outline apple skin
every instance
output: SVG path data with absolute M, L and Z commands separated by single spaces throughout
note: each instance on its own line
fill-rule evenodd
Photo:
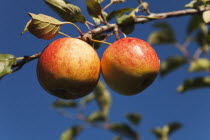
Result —
M 38 61 L 37 68 L 37 75 L 40 85 L 48 92 L 53 95 L 63 99 L 76 99 L 85 96 L 91 92 L 96 86 L 98 82 L 100 73 L 100 60 L 96 52 L 90 45 L 83 41 L 75 38 L 65 37 L 67 38 L 61 38 L 54 41 L 45 48 L 40 57 Z
M 105 51 L 102 57 L 101 64 L 101 70 L 105 81 L 110 88 L 120 94 L 125 95 L 133 95 L 137 94 L 141 92 L 149 86 L 154 81 L 158 74 L 160 69 L 160 62 L 158 57 L 155 51 L 149 44 L 144 41 L 137 38 L 127 37 L 128 38 L 123 38 L 118 40 L 109 46 Z

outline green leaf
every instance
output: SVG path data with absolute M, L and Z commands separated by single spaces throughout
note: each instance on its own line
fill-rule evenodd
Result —
M 87 5 L 87 10 L 90 16 L 97 18 L 99 18 L 97 17 L 101 14 L 102 8 L 100 4 L 100 3 L 95 0 L 85 0 Z
M 204 53 L 208 53 L 208 52 L 210 49 L 210 38 L 209 40 L 210 35 L 210 31 L 208 31 L 208 27 L 204 25 L 202 29 L 203 30 L 201 30 L 198 32 L 197 33 L 195 36 L 195 39 L 196 43 L 200 46 L 198 47 L 202 47 L 201 48 Z
M 103 113 L 107 115 L 109 112 L 109 111 L 111 104 L 111 96 L 105 85 L 102 81 L 99 81 L 97 86 L 94 91 L 97 103 L 100 109 Z
M 93 35 L 93 39 L 102 41 L 107 38 L 107 35 L 105 34 L 98 34 L 94 36 Z M 93 46 L 94 49 L 98 49 L 101 45 L 101 43 L 93 42 L 92 41 L 91 46 Z
M 156 31 L 155 31 L 150 34 L 148 38 L 148 43 L 152 45 L 168 44 L 172 44 L 176 42 L 175 36 L 173 30 L 169 24 L 165 22 L 158 22 L 154 24 L 154 27 L 160 30 Z
M 103 20 L 103 19 L 100 14 L 96 19 L 96 17 L 92 17 L 92 18 L 97 25 L 99 25 Z M 102 12 L 102 13 L 105 19 L 107 17 L 107 13 L 103 11 Z
M 53 107 L 58 108 L 76 108 L 78 106 L 77 102 L 73 101 L 66 101 L 59 100 L 55 101 L 52 105 Z
M 190 72 L 196 72 L 205 71 L 209 71 L 210 73 L 210 60 L 205 58 L 199 58 L 201 59 L 197 59 L 191 62 L 190 65 L 189 69 L 187 70 Z
M 132 124 L 137 125 L 141 122 L 141 115 L 137 113 L 128 113 L 130 114 L 126 114 L 126 117 Z
M 164 126 L 168 128 L 168 134 L 170 135 L 181 128 L 182 126 L 182 124 L 178 122 L 172 122 L 170 123 L 166 126 Z
M 83 98 L 82 99 L 80 102 L 82 106 L 85 106 L 89 103 L 95 99 L 95 95 L 93 94 L 88 94 L 90 95 L 86 96 Z
M 0 54 L 0 77 L 1 79 L 4 75 L 9 74 L 12 72 L 12 64 L 13 66 L 16 62 L 16 59 L 14 55 L 8 54 Z
M 88 123 L 89 122 L 95 122 L 93 123 L 99 122 L 103 122 L 107 120 L 107 119 L 106 115 L 102 112 L 101 111 L 97 111 L 93 113 L 87 118 Z
M 187 29 L 187 33 L 190 34 L 197 29 L 201 27 L 204 23 L 201 15 L 195 15 L 191 16 L 191 17 L 188 24 Z
M 169 73 L 173 71 L 178 68 L 187 63 L 187 58 L 186 58 L 182 56 L 173 56 L 169 57 L 165 60 L 162 62 L 161 67 L 161 73 L 160 71 L 161 76 L 164 76 Z
M 171 123 L 170 123 L 162 127 L 158 127 L 151 130 L 152 133 L 156 135 L 155 136 L 159 139 L 169 138 L 167 137 L 182 127 L 182 124 L 178 122 L 173 122 Z
M 193 8 L 197 9 L 203 7 L 204 7 L 204 2 L 201 0 L 193 0 L 184 6 L 186 7 L 184 8 Z
M 124 15 L 117 17 L 117 24 L 124 24 L 133 22 L 135 18 L 135 15 L 131 14 L 128 15 L 124 14 Z
M 95 0 L 99 3 L 100 3 L 104 1 L 105 0 Z
M 129 125 L 122 123 L 112 123 L 114 124 L 110 124 L 108 128 L 110 130 L 118 135 L 123 137 L 127 137 L 130 138 L 135 139 L 137 138 L 137 134 Z
M 62 24 L 63 24 L 62 22 L 54 18 L 43 14 L 39 14 L 37 15 L 32 13 L 28 13 L 31 17 L 32 19 L 27 23 L 25 28 L 22 34 L 28 31 L 32 34 L 38 38 L 49 40 L 53 39 L 59 32 Z
M 201 88 L 210 88 L 210 77 L 208 76 L 204 77 L 199 77 L 187 79 L 177 88 L 177 91 L 181 93 L 191 90 Z
M 64 132 L 62 134 L 60 138 L 60 140 L 73 140 L 83 129 L 83 127 L 81 126 L 76 125 L 68 129 Z
M 107 21 L 109 21 L 113 18 L 118 16 L 122 16 L 124 14 L 128 12 L 130 12 L 134 10 L 134 8 L 124 8 L 116 10 L 115 10 L 108 14 L 107 19 Z
M 206 11 L 205 10 L 202 14 L 203 19 L 206 24 L 210 23 L 210 10 Z
M 80 8 L 63 0 L 45 0 L 46 4 L 54 10 L 63 20 L 73 22 L 78 22 L 85 23 L 86 19 L 85 18 L 82 14 Z

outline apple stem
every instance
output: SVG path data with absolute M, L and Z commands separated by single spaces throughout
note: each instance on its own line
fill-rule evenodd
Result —
M 112 44 L 107 42 L 96 40 L 95 40 L 91 38 L 89 38 L 91 41 L 101 43 L 109 45 L 110 45 Z
M 124 37 L 125 39 L 127 37 L 125 33 L 120 31 L 118 32 L 121 33 Z
M 81 36 L 83 36 L 83 33 L 77 25 L 71 22 L 61 22 L 64 24 L 70 24 L 74 26 L 78 31 Z

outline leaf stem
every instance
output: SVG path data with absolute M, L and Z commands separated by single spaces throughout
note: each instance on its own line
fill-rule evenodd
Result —
M 77 25 L 71 22 L 61 22 L 64 24 L 70 24 L 74 26 L 78 31 L 81 37 L 82 35 L 83 37 L 83 33 Z
M 107 42 L 96 40 L 95 40 L 91 38 L 89 38 L 90 40 L 94 42 L 101 43 L 109 45 L 110 45 L 112 44 Z

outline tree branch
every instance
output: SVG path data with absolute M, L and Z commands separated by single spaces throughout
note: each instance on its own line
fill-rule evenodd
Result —
M 153 13 L 148 16 L 140 17 L 139 17 L 134 20 L 134 24 L 145 23 L 150 21 L 164 19 L 174 17 L 184 16 L 189 15 L 199 14 L 205 11 L 210 10 L 210 8 L 202 8 L 200 9 L 190 9 L 174 11 L 170 12 L 162 13 Z M 121 28 L 119 24 L 113 23 L 115 24 L 109 24 L 102 26 L 100 26 L 92 30 L 85 33 L 84 34 L 85 37 L 90 37 L 95 35 L 104 33 L 108 32 L 113 31 L 116 29 L 120 29 Z M 13 64 L 12 68 L 17 68 L 13 70 L 13 72 L 17 71 L 22 68 L 23 65 L 37 58 L 42 54 L 40 53 L 38 53 L 31 56 L 25 56 L 24 59 L 18 62 L 14 65 Z M 125 23 L 124 25 L 126 25 Z

